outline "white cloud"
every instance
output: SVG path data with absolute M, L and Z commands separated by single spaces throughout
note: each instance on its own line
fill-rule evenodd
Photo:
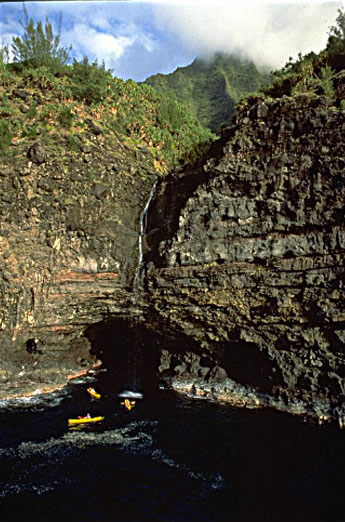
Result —
M 312 51 L 318 52 L 325 46 L 330 25 L 334 23 L 340 3 L 322 3 L 310 2 L 303 4 L 299 2 L 280 5 L 276 4 L 257 3 L 250 1 L 243 3 L 225 2 L 218 0 L 212 9 L 209 3 L 201 2 L 196 6 L 194 1 L 190 0 L 188 4 L 175 5 L 160 3 L 155 4 L 156 22 L 157 26 L 175 36 L 189 52 L 206 56 L 218 51 L 241 54 L 252 59 L 259 65 L 278 67 L 284 65 L 290 56 L 296 57 L 299 52 L 303 54 Z
M 135 37 L 121 36 L 115 36 L 107 32 L 103 32 L 99 31 L 87 24 L 75 24 L 72 29 L 63 33 L 62 42 L 65 46 L 68 43 L 72 42 L 74 52 L 78 59 L 82 58 L 84 55 L 96 57 L 100 62 L 103 58 L 106 63 L 120 58 L 125 51 L 127 47 L 131 46 L 135 40 Z
M 316 0 L 287 0 L 274 0 L 274 5 L 268 0 L 186 0 L 153 0 L 149 1 L 81 2 L 26 2 L 29 17 L 44 20 L 46 15 L 53 24 L 53 30 L 57 30 L 58 13 L 62 13 L 61 43 L 65 48 L 72 44 L 74 56 L 79 60 L 86 55 L 91 60 L 105 61 L 106 67 L 114 70 L 114 74 L 124 78 L 130 77 L 139 81 L 152 74 L 159 72 L 168 73 L 180 66 L 188 65 L 196 56 L 209 56 L 218 51 L 239 54 L 253 59 L 257 64 L 277 68 L 285 64 L 290 56 L 296 57 L 299 52 L 306 53 L 312 50 L 316 52 L 325 47 L 329 29 L 335 22 L 340 2 L 328 2 L 320 3 Z M 4 43 L 10 44 L 13 37 L 23 33 L 18 20 L 23 18 L 22 4 L 4 4 L 0 1 L 0 33 Z

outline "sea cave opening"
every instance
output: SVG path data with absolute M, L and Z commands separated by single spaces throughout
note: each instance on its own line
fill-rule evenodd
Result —
M 158 377 L 159 355 L 158 343 L 156 333 L 133 318 L 114 318 L 89 326 L 85 333 L 91 344 L 91 354 L 102 362 L 100 382 L 101 392 L 107 394 L 119 393 L 125 390 L 143 393 L 146 395 L 151 394 L 158 389 L 159 375 Z

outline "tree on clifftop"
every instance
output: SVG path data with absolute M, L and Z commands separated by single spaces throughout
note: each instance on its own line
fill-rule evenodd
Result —
M 345 11 L 339 8 L 338 12 L 338 16 L 336 19 L 337 25 L 330 28 L 329 36 L 326 49 L 330 54 L 345 54 Z
M 22 37 L 13 37 L 12 50 L 15 62 L 24 62 L 33 67 L 45 66 L 57 69 L 68 62 L 69 58 L 69 52 L 71 48 L 67 49 L 60 46 L 61 23 L 62 19 L 60 14 L 59 18 L 58 35 L 53 34 L 52 26 L 47 17 L 44 26 L 41 21 L 37 22 L 36 27 L 33 20 L 29 18 L 27 11 L 24 4 L 24 22 L 20 19 L 20 23 L 24 31 Z
M 9 59 L 9 52 L 8 47 L 1 44 L 1 41 L 0 44 L 0 72 L 3 68 L 4 69 L 5 64 L 8 63 Z

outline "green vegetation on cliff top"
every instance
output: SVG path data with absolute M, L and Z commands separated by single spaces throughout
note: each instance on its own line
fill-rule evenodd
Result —
M 75 60 L 71 66 L 67 64 L 70 49 L 60 48 L 60 34 L 54 35 L 48 19 L 35 25 L 24 7 L 23 35 L 13 39 L 12 48 L 15 63 L 8 63 L 8 47 L 0 48 L 0 149 L 2 157 L 10 159 L 22 153 L 24 148 L 37 141 L 52 148 L 60 135 L 69 136 L 71 145 L 77 140 L 86 141 L 90 135 L 104 136 L 109 142 L 119 140 L 132 149 L 145 149 L 151 153 L 156 171 L 164 172 L 176 165 L 197 156 L 215 137 L 181 106 L 174 97 L 156 92 L 151 86 L 138 84 L 132 80 L 124 81 L 112 76 L 111 72 L 105 69 L 104 64 L 90 63 L 86 57 L 80 62 Z
M 180 103 L 184 104 L 199 121 L 214 132 L 218 130 L 221 124 L 229 120 L 235 112 L 235 105 L 243 96 L 256 91 L 268 81 L 268 74 L 259 72 L 253 62 L 218 52 L 211 60 L 196 59 L 190 66 L 180 68 L 168 75 L 158 74 L 148 78 L 145 83 L 153 87 L 158 91 L 166 94 L 173 92 Z
M 89 64 L 85 58 L 83 62 L 65 66 L 56 74 L 48 67 L 43 66 L 35 68 L 25 64 L 3 64 L 0 71 L 0 149 L 4 152 L 15 154 L 20 143 L 40 140 L 46 144 L 54 142 L 54 137 L 63 131 L 71 136 L 84 135 L 92 125 L 98 128 L 96 132 L 108 137 L 115 136 L 129 146 L 145 148 L 151 151 L 157 161 L 157 169 L 163 171 L 183 161 L 196 156 L 213 138 L 212 134 L 201 126 L 198 121 L 186 112 L 184 108 L 172 98 L 158 93 L 152 88 L 146 85 L 139 85 L 131 80 L 125 81 L 115 78 L 101 66 Z
M 311 52 L 305 55 L 299 54 L 296 60 L 290 58 L 287 64 L 281 69 L 271 72 L 269 85 L 262 87 L 258 92 L 243 99 L 238 106 L 238 110 L 248 108 L 259 99 L 268 100 L 286 96 L 291 97 L 300 95 L 317 96 L 324 96 L 331 105 L 345 113 L 345 91 L 344 87 L 345 71 L 345 11 L 339 8 L 336 24 L 330 28 L 326 48 L 318 53 Z
M 321 94 L 331 100 L 336 95 L 338 107 L 345 111 L 344 93 L 338 86 L 344 72 L 345 40 L 345 13 L 340 9 L 335 25 L 330 30 L 326 49 L 318 54 L 299 55 L 296 61 L 290 60 L 283 69 L 271 73 L 271 84 L 267 83 L 267 76 L 260 74 L 252 62 L 218 53 L 211 61 L 195 60 L 190 66 L 178 69 L 170 75 L 155 75 L 142 84 L 118 79 L 97 62 L 90 64 L 86 58 L 67 66 L 70 51 L 59 46 L 59 35 L 53 35 L 49 21 L 35 25 L 24 9 L 25 19 L 23 37 L 13 39 L 12 52 L 15 57 L 15 63 L 8 63 L 8 48 L 0 48 L 0 149 L 2 157 L 11 159 L 22 152 L 24 147 L 38 141 L 46 145 L 52 145 L 57 136 L 68 135 L 71 145 L 77 139 L 87 141 L 90 133 L 121 141 L 134 150 L 140 148 L 151 152 L 157 172 L 166 172 L 174 166 L 194 158 L 206 149 L 215 136 L 208 129 L 217 130 L 221 124 L 229 121 L 234 112 L 250 106 L 258 100 L 302 94 Z

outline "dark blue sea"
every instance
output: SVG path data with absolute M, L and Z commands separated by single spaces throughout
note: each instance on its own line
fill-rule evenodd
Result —
M 339 522 L 345 520 L 345 433 L 334 426 L 317 426 L 286 414 L 262 410 L 239 410 L 201 400 L 191 399 L 160 390 L 138 401 L 131 411 L 126 411 L 109 385 L 101 400 L 93 400 L 86 391 L 88 385 L 101 389 L 103 376 L 101 372 L 92 382 L 81 382 L 71 385 L 62 392 L 20 403 L 2 402 L 0 412 L 1 427 L 0 462 L 0 522 L 147 522 L 260 522 Z M 72 430 L 67 427 L 67 418 L 87 414 L 104 415 L 104 422 Z

